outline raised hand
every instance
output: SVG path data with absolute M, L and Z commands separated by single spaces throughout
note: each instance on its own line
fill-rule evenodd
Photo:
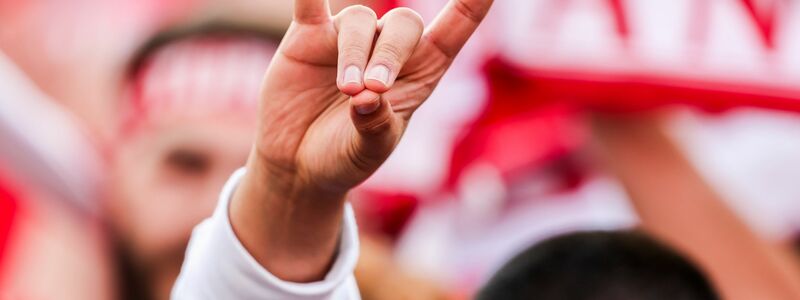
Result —
M 257 142 L 258 159 L 270 173 L 270 184 L 279 183 L 281 188 L 320 189 L 326 192 L 343 193 L 367 178 L 389 155 L 401 136 L 411 115 L 428 97 L 457 54 L 489 9 L 492 0 L 453 0 L 425 32 L 422 19 L 416 12 L 406 8 L 393 9 L 379 20 L 371 9 L 363 6 L 351 6 L 332 18 L 326 0 L 296 0 L 295 18 L 266 76 L 263 92 L 260 133 Z
M 425 28 L 421 16 L 407 8 L 394 9 L 378 20 L 372 9 L 362 6 L 349 7 L 332 17 L 326 0 L 296 0 L 294 19 L 267 73 L 263 84 L 259 130 L 254 150 L 248 163 L 248 173 L 238 189 L 231 208 L 232 221 L 236 232 L 255 257 L 272 271 L 287 270 L 283 275 L 288 279 L 305 280 L 309 274 L 319 275 L 328 265 L 335 246 L 338 227 L 329 225 L 339 224 L 344 197 L 349 190 L 366 179 L 385 161 L 397 144 L 413 112 L 428 98 L 451 63 L 488 11 L 494 0 L 451 0 L 430 26 Z M 303 259 L 302 265 L 323 265 L 322 269 L 309 273 L 295 265 L 277 266 L 275 261 L 295 261 Z M 302 220 L 304 233 L 300 242 L 289 236 L 287 226 L 295 226 L 296 220 Z M 311 244 L 328 260 L 314 263 L 310 257 L 320 257 L 319 253 L 307 253 Z M 277 244 L 276 240 L 290 246 L 263 249 L 262 243 Z M 280 220 L 287 224 L 274 224 Z

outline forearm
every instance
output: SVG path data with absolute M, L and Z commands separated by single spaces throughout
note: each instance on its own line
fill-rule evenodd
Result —
M 597 130 L 605 147 L 610 166 L 624 185 L 642 222 L 644 229 L 688 254 L 707 270 L 725 299 L 792 299 L 800 296 L 800 278 L 797 271 L 782 258 L 783 254 L 756 235 L 723 201 L 703 179 L 655 122 L 646 121 L 627 124 L 626 128 L 602 127 Z
M 322 280 L 329 270 L 335 258 L 341 232 L 345 194 L 329 194 L 272 184 L 266 183 L 277 180 L 271 177 L 264 167 L 252 160 L 248 165 L 248 171 L 232 198 L 230 213 L 231 222 L 235 233 L 244 246 L 263 267 L 282 280 L 297 282 L 310 282 Z

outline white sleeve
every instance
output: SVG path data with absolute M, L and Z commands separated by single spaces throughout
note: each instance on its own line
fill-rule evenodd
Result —
M 304 299 L 359 300 L 360 296 L 353 273 L 358 256 L 359 244 L 356 225 L 352 209 L 349 203 L 345 206 L 342 232 L 338 256 L 331 269 L 323 281 L 310 283 L 294 283 L 280 280 L 259 264 L 243 246 L 233 232 L 228 213 L 229 201 L 237 185 L 245 173 L 245 169 L 239 169 L 227 182 L 220 196 L 219 202 L 212 217 L 199 224 L 193 231 L 181 272 L 172 291 L 172 299 L 180 300 L 189 299 L 278 299 L 285 300 Z

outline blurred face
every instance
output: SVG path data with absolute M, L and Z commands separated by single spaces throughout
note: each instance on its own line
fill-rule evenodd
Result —
M 229 176 L 246 162 L 254 132 L 253 124 L 237 120 L 235 115 L 219 115 L 212 121 L 200 118 L 168 120 L 148 124 L 123 142 L 115 159 L 114 179 L 117 197 L 113 206 L 112 222 L 138 258 L 147 263 L 156 263 L 181 257 L 193 226 L 211 214 L 221 188 Z
M 184 38 L 161 47 L 146 58 L 128 84 L 133 117 L 121 134 L 114 153 L 113 176 L 115 198 L 108 204 L 109 218 L 118 238 L 132 255 L 136 265 L 150 271 L 167 266 L 177 272 L 193 226 L 211 215 L 221 189 L 228 177 L 245 164 L 255 132 L 259 83 L 275 49 L 274 43 L 256 38 L 215 34 Z

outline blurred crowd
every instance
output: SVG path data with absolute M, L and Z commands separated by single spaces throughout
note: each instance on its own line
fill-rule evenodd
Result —
M 350 194 L 361 233 L 361 257 L 355 274 L 363 299 L 470 299 L 497 274 L 514 273 L 513 266 L 531 262 L 518 259 L 536 245 L 578 247 L 587 253 L 599 245 L 578 243 L 611 232 L 633 243 L 652 238 L 696 264 L 722 299 L 785 299 L 786 294 L 800 297 L 800 248 L 795 244 L 800 225 L 800 55 L 800 2 L 774 0 L 500 0 L 426 105 L 416 114 L 396 152 L 372 178 Z M 193 226 L 211 214 L 223 183 L 246 161 L 255 134 L 260 82 L 291 19 L 291 0 L 66 1 L 38 0 L 0 0 L 0 299 L 167 299 L 178 274 Z M 330 0 L 334 12 L 355 3 L 370 6 L 380 13 L 399 6 L 413 7 L 429 22 L 446 0 Z M 594 270 L 565 268 L 563 274 L 548 270 L 553 279 Z M 501 299 L 497 291 L 485 290 L 486 299 Z

